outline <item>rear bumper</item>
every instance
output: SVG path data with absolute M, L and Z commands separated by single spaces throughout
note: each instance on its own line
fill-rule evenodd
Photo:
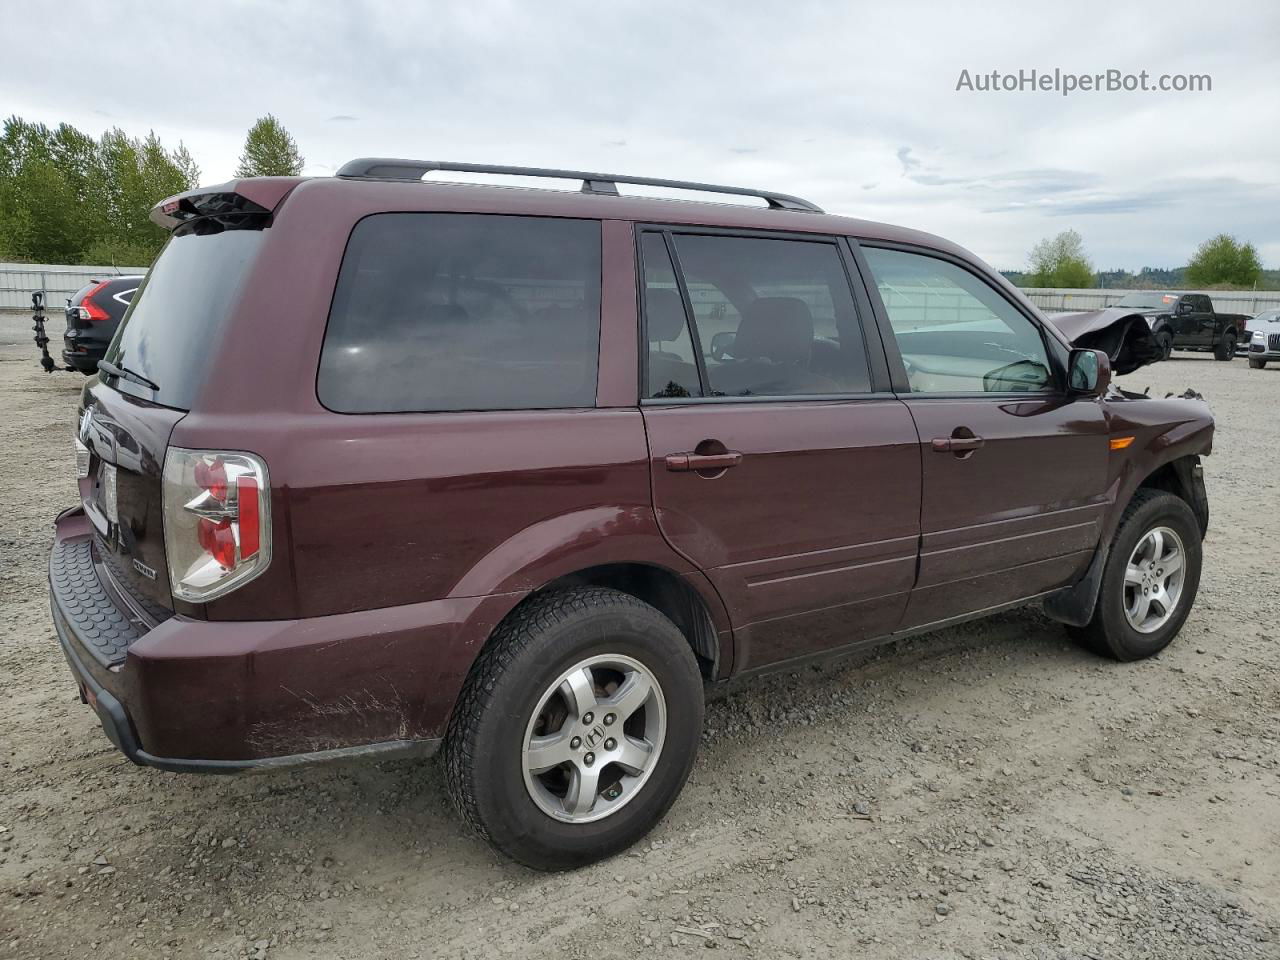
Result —
M 112 619 L 109 609 L 84 610 L 86 604 L 112 603 L 110 584 L 91 583 L 86 600 L 85 574 L 71 575 L 74 593 L 69 596 L 65 573 L 50 578 L 53 621 L 59 642 L 84 701 L 93 707 L 110 741 L 133 762 L 179 772 L 230 772 L 354 758 L 431 755 L 439 747 L 455 698 L 483 640 L 514 601 L 509 597 L 461 598 L 300 620 L 215 622 L 172 616 L 104 656 L 101 623 Z M 58 517 L 54 549 L 84 546 L 93 529 L 78 509 Z
M 96 371 L 98 361 L 104 357 L 110 341 L 101 341 L 84 338 L 64 338 L 64 348 L 61 353 L 63 361 L 69 366 L 79 371 L 92 373 Z

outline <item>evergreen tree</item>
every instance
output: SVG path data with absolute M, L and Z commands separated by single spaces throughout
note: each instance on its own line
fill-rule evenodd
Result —
M 247 134 L 243 152 L 234 175 L 238 178 L 261 176 L 296 176 L 301 174 L 304 161 L 293 138 L 274 115 L 269 114 L 256 121 Z

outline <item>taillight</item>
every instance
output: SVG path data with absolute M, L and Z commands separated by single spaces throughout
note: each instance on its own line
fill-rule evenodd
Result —
M 86 292 L 79 303 L 79 311 L 80 319 L 95 323 L 111 319 L 109 313 L 94 301 L 93 297 L 107 285 L 106 281 L 99 283 Z
M 265 463 L 252 453 L 194 450 L 170 447 L 167 451 L 164 468 L 164 531 L 171 590 L 176 598 L 200 603 L 225 594 L 260 574 L 270 562 L 270 486 Z

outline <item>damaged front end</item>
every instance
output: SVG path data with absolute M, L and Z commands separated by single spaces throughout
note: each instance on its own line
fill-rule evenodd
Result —
M 1073 313 L 1047 314 L 1047 319 L 1068 338 L 1075 347 L 1102 350 L 1110 357 L 1112 371 L 1117 375 L 1123 375 L 1162 358 L 1162 352 L 1147 320 L 1143 315 L 1126 308 L 1110 308 L 1101 310 Z

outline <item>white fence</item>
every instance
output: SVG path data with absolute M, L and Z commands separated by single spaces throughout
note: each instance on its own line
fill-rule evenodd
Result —
M 144 274 L 148 268 L 80 265 L 48 265 L 0 262 L 0 310 L 31 310 L 31 293 L 44 290 L 46 310 L 55 312 L 65 306 L 65 301 L 77 290 L 91 282 L 118 275 Z
M 1077 289 L 1023 288 L 1022 292 L 1038 307 L 1048 312 L 1099 310 L 1121 302 L 1125 296 L 1140 292 L 1201 293 L 1210 296 L 1216 311 L 1253 316 L 1265 310 L 1280 309 L 1280 291 L 1229 291 L 1195 290 L 1145 291 L 1102 289 Z
M 32 292 L 44 290 L 46 308 L 57 311 L 78 288 L 93 281 L 124 274 L 144 274 L 148 267 L 139 267 L 46 265 L 0 262 L 0 310 L 30 310 Z M 1133 290 L 1024 288 L 1023 293 L 1041 309 L 1049 312 L 1098 310 L 1120 302 Z M 1204 293 L 1210 296 L 1217 311 L 1252 316 L 1264 310 L 1280 309 L 1280 291 L 1228 291 L 1179 290 L 1162 292 L 1185 293 Z

